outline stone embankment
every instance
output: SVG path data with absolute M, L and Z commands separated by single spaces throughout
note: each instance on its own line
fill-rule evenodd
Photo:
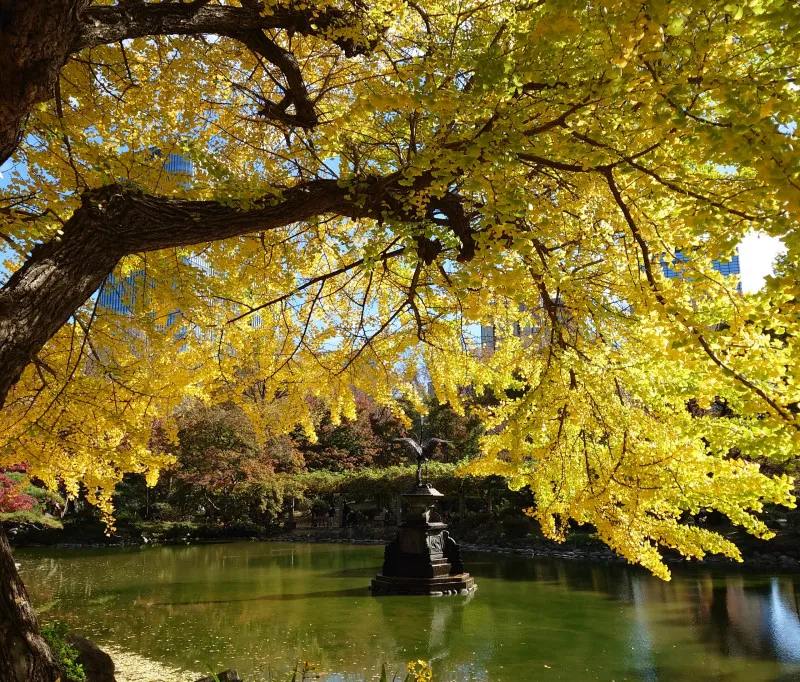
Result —
M 626 564 L 627 560 L 619 556 L 607 547 L 597 544 L 586 547 L 575 547 L 568 544 L 560 545 L 536 539 L 531 543 L 521 540 L 512 543 L 482 544 L 463 542 L 459 543 L 463 551 L 472 552 L 489 552 L 495 554 L 512 555 L 528 557 L 543 557 L 571 560 Z M 780 552 L 771 553 L 755 551 L 745 556 L 744 561 L 740 563 L 719 555 L 711 555 L 700 561 L 688 561 L 676 554 L 669 554 L 664 558 L 667 564 L 680 564 L 768 570 L 778 570 L 784 572 L 800 572 L 800 547 L 786 553 Z M 357 529 L 325 529 L 325 533 L 314 529 L 304 531 L 300 530 L 269 538 L 268 541 L 279 542 L 340 543 L 370 545 L 381 545 L 388 541 L 386 537 L 374 537 L 375 533 L 365 533 L 366 537 L 362 537 Z M 389 532 L 387 537 L 391 538 L 393 534 Z

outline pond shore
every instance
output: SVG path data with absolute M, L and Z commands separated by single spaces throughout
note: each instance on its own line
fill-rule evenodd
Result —
M 110 538 L 100 535 L 92 537 L 70 537 L 71 533 L 48 530 L 40 535 L 27 533 L 18 538 L 12 537 L 12 545 L 19 547 L 83 548 L 90 547 L 129 547 L 155 545 L 215 544 L 239 541 L 333 543 L 376 545 L 387 544 L 396 534 L 396 526 L 362 526 L 343 528 L 301 528 L 279 531 L 269 535 L 257 534 L 206 535 L 189 528 L 184 530 L 171 527 L 164 532 L 129 533 Z M 598 540 L 585 533 L 573 532 L 562 545 L 533 535 L 521 538 L 493 537 L 487 541 L 464 541 L 459 538 L 472 535 L 470 530 L 454 525 L 452 534 L 465 552 L 482 552 L 529 557 L 546 557 L 568 560 L 626 564 L 627 560 L 617 555 Z M 800 542 L 766 542 L 743 536 L 733 540 L 742 546 L 744 561 L 740 563 L 719 555 L 711 555 L 700 561 L 687 561 L 674 552 L 665 551 L 665 561 L 670 565 L 679 564 L 724 567 L 753 570 L 778 570 L 782 572 L 800 572 Z M 63 536 L 66 541 L 59 541 Z
M 101 648 L 113 659 L 115 667 L 115 677 L 117 682 L 194 682 L 203 677 L 203 674 L 177 669 L 140 655 L 112 645 L 105 645 Z

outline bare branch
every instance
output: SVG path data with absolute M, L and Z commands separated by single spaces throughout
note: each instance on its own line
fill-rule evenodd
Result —
M 227 322 L 232 323 L 261 310 L 286 300 L 303 291 L 314 284 L 326 281 L 364 264 L 363 258 L 324 274 L 314 277 L 291 291 L 253 308 L 242 314 L 235 317 Z M 379 260 L 383 261 L 401 255 L 406 251 L 405 247 L 401 247 L 392 251 L 380 255 Z

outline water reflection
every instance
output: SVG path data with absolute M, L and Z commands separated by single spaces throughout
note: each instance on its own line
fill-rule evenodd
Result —
M 279 675 L 300 660 L 313 660 L 326 672 L 321 680 L 359 682 L 376 677 L 382 663 L 398 674 L 412 657 L 432 660 L 438 678 L 446 682 L 518 682 L 522 680 L 596 680 L 778 682 L 800 679 L 800 581 L 798 576 L 763 576 L 704 570 L 677 570 L 672 583 L 663 583 L 640 570 L 616 565 L 525 559 L 476 554 L 466 557 L 480 587 L 472 598 L 369 597 L 364 587 L 381 561 L 382 548 L 327 545 L 236 544 L 215 546 L 111 551 L 26 551 L 17 556 L 35 602 L 48 608 L 44 618 L 61 618 L 101 642 L 113 642 L 170 664 L 197 670 L 199 662 L 237 668 L 247 680 Z
M 782 586 L 778 578 L 772 578 L 771 583 L 769 605 L 766 615 L 768 620 L 767 629 L 772 635 L 772 649 L 778 659 L 800 663 L 800 621 L 798 605 L 800 601 L 800 593 L 795 591 L 795 584 L 785 583 L 788 593 L 785 595 L 780 592 Z
M 729 577 L 722 581 L 713 581 L 707 576 L 698 585 L 698 597 L 695 615 L 696 621 L 707 629 L 706 636 L 709 641 L 714 642 L 725 656 L 751 658 L 756 657 L 800 664 L 800 618 L 798 612 L 795 583 L 788 579 L 771 578 L 768 582 L 749 587 L 742 577 Z

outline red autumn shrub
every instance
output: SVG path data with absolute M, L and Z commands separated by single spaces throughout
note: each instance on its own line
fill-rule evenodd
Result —
M 0 471 L 0 513 L 6 513 L 22 511 L 29 511 L 34 509 L 36 503 L 33 497 L 20 491 L 19 485 L 5 474 Z

